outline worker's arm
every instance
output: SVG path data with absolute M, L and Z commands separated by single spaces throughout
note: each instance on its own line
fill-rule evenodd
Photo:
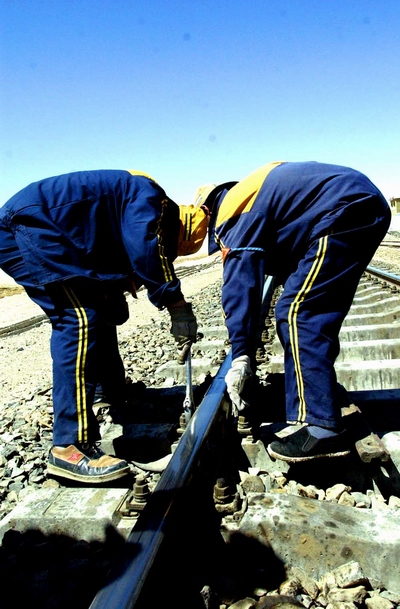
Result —
M 177 245 L 179 214 L 178 206 L 169 199 L 161 187 L 151 180 L 141 177 L 135 177 L 135 187 L 129 197 L 124 200 L 121 216 L 121 225 L 123 242 L 133 270 L 147 290 L 150 301 L 158 308 L 166 307 L 183 299 L 180 282 L 176 276 L 173 264 L 177 254 Z
M 197 322 L 190 303 L 186 302 L 182 293 L 180 282 L 176 277 L 173 262 L 177 254 L 179 223 L 179 210 L 177 205 L 167 198 L 163 190 L 152 180 L 140 179 L 141 189 L 130 203 L 124 204 L 123 217 L 123 234 L 124 244 L 136 276 L 147 289 L 150 301 L 158 308 L 167 307 L 171 318 L 171 332 L 177 344 L 178 350 L 178 361 L 183 363 L 186 359 L 191 344 L 196 341 L 197 329 Z
M 224 311 L 226 325 L 228 329 L 230 341 L 232 345 L 232 359 L 247 354 L 252 360 L 255 356 L 256 346 L 256 336 L 258 328 L 264 279 L 264 260 L 263 253 L 259 251 L 238 250 L 240 251 L 230 251 L 225 260 L 223 270 L 222 306 Z
M 222 303 L 232 349 L 232 365 L 225 378 L 228 393 L 231 399 L 234 416 L 238 416 L 239 412 L 249 405 L 249 396 L 255 368 L 256 339 L 257 335 L 264 278 L 264 261 L 262 253 L 258 251 L 239 250 L 228 253 L 225 259 L 223 275 L 224 279 L 222 294 Z
M 182 300 L 172 304 L 168 308 L 171 319 L 171 332 L 177 344 L 178 350 L 178 362 L 182 364 L 186 361 L 192 343 L 197 341 L 197 321 L 192 309 L 192 305 L 183 299 Z

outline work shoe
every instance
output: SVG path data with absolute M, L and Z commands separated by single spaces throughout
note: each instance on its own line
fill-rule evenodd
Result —
M 50 474 L 90 484 L 107 482 L 118 479 L 130 473 L 130 466 L 126 461 L 118 458 L 107 455 L 95 444 L 91 445 L 87 444 L 78 444 L 65 447 L 61 447 L 53 446 L 50 452 L 47 471 Z
M 318 458 L 347 456 L 350 452 L 349 446 L 350 442 L 346 430 L 343 431 L 334 436 L 320 439 L 316 438 L 309 433 L 307 425 L 297 431 L 285 437 L 273 441 L 267 446 L 267 450 L 270 456 L 274 458 L 289 462 L 301 462 Z

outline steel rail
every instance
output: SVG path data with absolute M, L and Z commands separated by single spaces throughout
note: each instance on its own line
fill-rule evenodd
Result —
M 370 266 L 369 265 L 365 271 L 383 280 L 385 280 L 394 285 L 400 286 L 400 276 L 382 270 L 375 267 Z
M 231 366 L 231 353 L 229 352 L 217 373 L 205 396 L 190 421 L 169 463 L 130 534 L 107 579 L 103 588 L 98 592 L 89 609 L 133 609 L 140 599 L 147 578 L 164 540 L 167 524 L 172 518 L 183 489 L 190 483 L 195 466 L 200 460 L 211 429 L 216 422 L 221 408 L 225 400 L 225 376 Z M 274 281 L 272 277 L 266 277 L 262 298 L 263 309 L 268 306 L 273 293 Z
M 126 542 L 122 552 L 113 567 L 105 586 L 99 591 L 89 609 L 132 609 L 139 599 L 147 577 L 163 541 L 167 520 L 172 517 L 174 502 L 181 491 L 189 482 L 195 465 L 199 460 L 208 434 L 216 419 L 223 401 L 226 386 L 224 378 L 231 364 L 231 355 L 228 354 L 201 403 L 191 419 L 175 451 L 156 488 L 139 517 Z
M 379 247 L 396 247 L 394 248 L 400 247 L 400 241 L 399 240 L 395 241 L 382 241 Z
M 5 337 L 22 333 L 40 325 L 43 323 L 49 322 L 49 318 L 44 314 L 42 314 L 10 325 L 0 329 L 0 337 L 6 336 Z
M 44 323 L 50 323 L 50 321 L 46 314 L 42 314 L 11 324 L 0 329 L 0 337 L 7 337 L 13 335 L 21 334 L 34 328 Z M 198 265 L 178 267 L 176 270 L 176 274 L 178 278 L 183 278 L 191 275 L 199 271 L 199 269 L 204 270 L 211 268 L 217 264 L 217 260 L 213 260 L 206 264 L 198 264 Z M 142 291 L 145 289 L 142 285 L 136 292 Z

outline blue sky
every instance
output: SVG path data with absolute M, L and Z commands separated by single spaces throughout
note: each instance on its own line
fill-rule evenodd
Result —
M 33 0 L 0 0 L 1 123 L 0 128 L 0 205 L 28 183 L 52 175 L 85 169 L 130 168 L 150 173 L 178 204 L 192 203 L 196 189 L 201 183 L 239 180 L 266 162 L 312 160 L 347 165 L 365 172 L 387 197 L 400 196 L 400 0 L 280 0 Z

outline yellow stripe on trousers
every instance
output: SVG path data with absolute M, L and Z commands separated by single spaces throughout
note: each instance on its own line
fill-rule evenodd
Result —
M 88 425 L 85 378 L 85 368 L 88 345 L 88 319 L 84 308 L 80 303 L 75 293 L 70 287 L 64 286 L 64 290 L 75 311 L 78 321 L 78 336 L 76 362 L 75 374 L 76 380 L 76 401 L 78 425 L 78 443 L 84 443 L 88 442 Z
M 298 422 L 304 422 L 306 417 L 306 404 L 304 394 L 304 384 L 301 369 L 297 321 L 298 311 L 301 304 L 304 300 L 306 295 L 311 289 L 320 270 L 326 254 L 328 242 L 328 235 L 319 239 L 318 251 L 312 266 L 301 288 L 291 304 L 288 317 L 289 337 L 293 356 L 299 400 Z

